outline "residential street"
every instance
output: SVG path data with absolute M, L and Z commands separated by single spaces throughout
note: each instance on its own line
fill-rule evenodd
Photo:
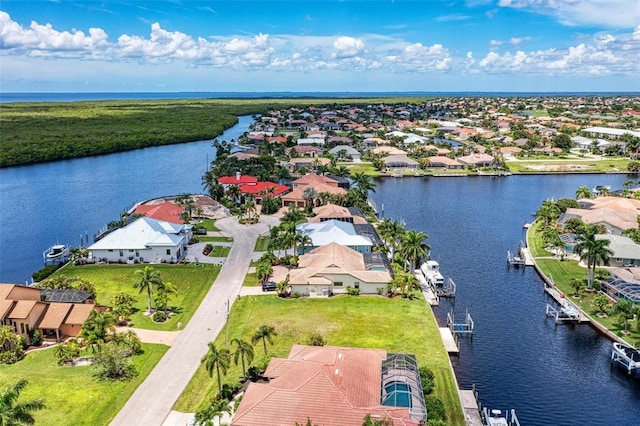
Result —
M 215 282 L 188 324 L 180 333 L 171 347 L 148 377 L 138 388 L 115 418 L 111 424 L 126 426 L 136 425 L 143 426 L 160 426 L 170 412 L 172 407 L 188 383 L 198 367 L 201 359 L 207 351 L 207 343 L 215 339 L 224 326 L 228 300 L 232 305 L 240 291 L 244 277 L 248 269 L 255 243 L 259 235 L 268 232 L 269 226 L 277 225 L 278 219 L 271 217 L 261 217 L 260 223 L 253 225 L 239 225 L 236 217 L 229 217 L 216 222 L 217 227 L 234 238 L 234 244 Z

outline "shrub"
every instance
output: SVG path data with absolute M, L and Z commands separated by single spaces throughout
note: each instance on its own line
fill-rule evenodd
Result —
M 156 311 L 153 316 L 153 321 L 156 322 L 164 322 L 168 319 L 168 315 L 163 311 Z
M 300 297 L 301 296 L 300 293 L 296 292 L 294 292 L 291 296 L 292 298 L 296 299 Z
M 51 264 L 53 265 L 48 265 L 33 273 L 32 276 L 33 280 L 37 282 L 41 281 L 45 279 L 55 272 L 60 266 L 56 264 Z
M 360 293 L 360 289 L 349 286 L 347 286 L 346 289 L 347 294 L 351 295 L 352 296 L 358 296 Z
M 432 395 L 425 396 L 425 402 L 427 410 L 427 417 L 428 421 L 435 420 L 445 420 L 445 408 L 443 402 L 438 398 Z
M 0 326 L 0 364 L 12 364 L 20 360 L 24 357 L 24 351 L 25 341 L 24 337 L 13 332 L 13 329 L 9 326 Z
M 40 346 L 42 342 L 41 336 L 37 329 L 31 329 L 29 332 L 29 339 L 31 343 L 32 346 Z
M 319 333 L 315 332 L 310 334 L 307 340 L 307 345 L 314 346 L 324 346 L 326 343 L 323 336 Z
M 432 370 L 422 365 L 419 369 L 420 378 L 421 380 L 422 390 L 425 397 L 433 392 L 435 386 L 434 381 L 435 376 Z
M 376 288 L 376 290 L 378 295 L 383 295 L 385 291 L 385 288 L 383 287 L 380 287 Z
M 93 358 L 93 363 L 95 370 L 94 374 L 96 378 L 106 380 L 124 380 L 132 378 L 137 375 L 137 371 L 128 355 L 129 349 L 121 345 L 113 344 L 102 345 L 102 349 L 95 354 Z

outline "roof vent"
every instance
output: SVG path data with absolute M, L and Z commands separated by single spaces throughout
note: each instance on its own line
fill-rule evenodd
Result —
M 340 353 L 338 355 L 338 359 L 342 359 L 343 355 L 344 354 Z
M 336 377 L 339 373 L 339 369 L 335 369 L 334 375 L 335 373 Z

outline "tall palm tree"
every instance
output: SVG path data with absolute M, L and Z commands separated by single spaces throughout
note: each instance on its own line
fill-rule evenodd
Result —
M 405 226 L 401 223 L 395 220 L 383 219 L 379 224 L 377 229 L 381 237 L 390 248 L 391 252 L 390 255 L 392 259 L 398 247 L 398 244 L 402 236 L 406 231 Z
M 170 282 L 166 281 L 161 281 L 161 283 L 157 286 L 156 303 L 158 309 L 166 312 L 170 298 L 174 295 L 177 295 L 178 291 L 176 286 Z
M 195 424 L 198 426 L 214 426 L 213 419 L 214 417 L 218 417 L 217 425 L 221 425 L 221 418 L 223 413 L 231 414 L 232 411 L 228 401 L 225 399 L 213 399 L 209 405 L 197 411 L 195 415 Z
M 411 268 L 410 272 L 414 271 L 419 260 L 427 258 L 431 246 L 424 241 L 429 237 L 424 232 L 411 230 L 406 232 L 402 237 L 400 244 L 400 252 L 402 256 L 404 256 L 406 260 L 409 260 Z
M 578 242 L 575 247 L 575 252 L 579 254 L 581 260 L 585 262 L 587 266 L 587 285 L 589 290 L 592 289 L 593 281 L 593 275 L 597 266 L 601 263 L 608 264 L 610 256 L 614 253 L 608 248 L 609 240 L 605 239 L 596 239 L 597 227 L 593 225 L 587 225 L 578 232 Z
M 95 346 L 100 347 L 100 345 L 107 341 L 109 337 L 115 334 L 115 329 L 116 319 L 111 313 L 107 312 L 99 313 L 97 310 L 93 310 L 86 321 L 85 321 L 79 334 L 88 345 L 95 351 Z
M 353 179 L 356 184 L 358 189 L 358 193 L 359 193 L 362 199 L 366 201 L 369 191 L 375 192 L 375 185 L 372 179 L 368 176 L 362 172 L 358 172 L 353 175 Z
M 148 313 L 151 314 L 152 310 L 152 306 L 151 297 L 154 289 L 162 285 L 163 284 L 163 280 L 159 272 L 155 270 L 150 266 L 146 266 L 143 270 L 135 270 L 136 280 L 133 285 L 141 294 L 143 291 L 147 291 L 148 305 Z
M 41 398 L 19 402 L 20 393 L 27 385 L 27 380 L 22 379 L 13 385 L 8 386 L 0 390 L 0 426 L 13 426 L 33 424 L 36 423 L 31 413 L 46 408 L 45 401 Z
M 301 252 L 305 253 L 305 248 L 308 247 L 312 246 L 313 244 L 312 240 L 310 236 L 305 234 L 296 234 L 295 238 L 296 240 L 297 245 L 301 248 Z
M 593 195 L 587 186 L 579 186 L 581 187 L 577 188 L 576 193 L 575 195 L 576 199 L 587 198 L 591 198 L 594 196 Z
M 277 335 L 274 327 L 267 325 L 261 325 L 252 337 L 252 344 L 256 345 L 255 344 L 261 340 L 263 342 L 265 357 L 267 354 L 267 348 L 266 344 L 267 340 L 270 344 L 273 344 L 272 337 Z
M 226 374 L 230 365 L 230 352 L 227 348 L 219 349 L 216 347 L 214 342 L 208 342 L 208 351 L 202 359 L 202 362 L 204 362 L 205 368 L 211 378 L 215 369 L 217 376 L 219 391 L 222 392 L 221 374 L 227 375 Z
M 273 267 L 271 263 L 269 262 L 259 262 L 256 267 L 256 272 L 258 279 L 258 284 L 260 284 L 264 283 L 273 272 Z
M 238 365 L 238 361 L 240 358 L 242 365 L 243 377 L 246 377 L 245 358 L 248 365 L 253 361 L 254 355 L 254 349 L 252 345 L 247 342 L 243 340 L 238 338 L 231 339 L 231 344 L 237 345 L 237 349 L 234 353 L 234 361 L 235 365 Z
M 544 229 L 548 228 L 555 220 L 557 220 L 561 213 L 560 209 L 557 204 L 554 200 L 549 199 L 543 202 L 541 206 L 536 213 L 536 218 L 542 220 Z

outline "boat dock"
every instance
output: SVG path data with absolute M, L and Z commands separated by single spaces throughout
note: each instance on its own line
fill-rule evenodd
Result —
M 439 297 L 432 287 L 429 285 L 420 270 L 415 270 L 414 275 L 418 280 L 421 290 L 425 299 L 430 306 L 439 306 Z
M 445 348 L 449 354 L 459 355 L 459 349 L 456 338 L 449 327 L 439 327 L 439 330 L 441 337 L 443 343 Z
M 524 265 L 527 266 L 534 266 L 534 261 L 533 256 L 532 256 L 527 246 L 521 245 L 519 249 L 520 256 L 524 261 Z
M 478 405 L 476 391 L 473 389 L 469 390 L 465 390 L 459 389 L 459 394 L 465 418 L 465 422 L 467 426 L 482 426 L 483 424 L 480 414 L 480 409 Z

